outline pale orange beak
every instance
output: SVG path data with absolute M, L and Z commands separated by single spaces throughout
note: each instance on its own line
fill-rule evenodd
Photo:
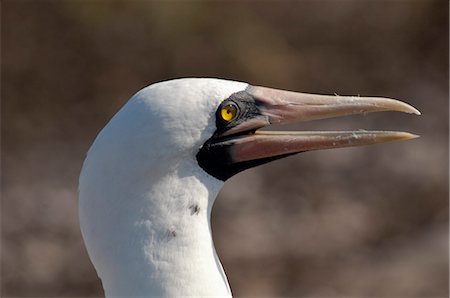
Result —
M 221 130 L 205 144 L 199 153 L 202 163 L 213 163 L 215 168 L 221 169 L 217 176 L 224 180 L 242 170 L 293 154 L 305 151 L 367 145 L 399 140 L 415 139 L 419 136 L 406 132 L 388 131 L 367 131 L 363 130 L 347 131 L 263 131 L 258 129 L 274 124 L 285 124 L 357 114 L 385 111 L 396 111 L 420 115 L 419 111 L 410 105 L 401 101 L 393 99 L 376 97 L 340 96 L 319 95 L 294 92 L 254 86 L 250 86 L 244 91 L 229 99 L 252 110 L 236 123 L 232 123 Z
M 267 120 L 266 125 L 273 124 L 284 124 L 356 114 L 385 111 L 396 111 L 420 115 L 419 111 L 410 105 L 400 101 L 388 98 L 372 97 L 334 96 L 299 93 L 262 87 L 251 86 L 247 90 L 255 99 L 261 114 Z M 293 131 L 256 131 L 252 134 L 240 136 L 232 139 L 233 145 L 231 149 L 231 155 L 234 162 L 244 161 L 313 150 L 367 145 L 399 140 L 415 139 L 419 136 L 407 132 L 385 131 L 373 131 L 358 130 L 354 131 Z M 248 123 L 244 123 L 229 130 L 225 135 L 238 133 L 241 128 L 250 129 L 249 123 L 256 122 L 254 118 Z

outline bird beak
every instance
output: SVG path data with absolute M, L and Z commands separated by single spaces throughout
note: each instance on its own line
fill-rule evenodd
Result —
M 384 111 L 396 111 L 420 115 L 419 111 L 410 105 L 394 99 L 373 97 L 333 96 L 299 93 L 262 87 L 250 86 L 245 91 L 253 97 L 260 113 L 259 117 L 253 118 L 227 131 L 224 135 L 241 133 L 245 130 L 261 128 L 264 118 L 267 125 L 274 124 L 286 124 L 356 114 Z M 416 135 L 404 132 L 388 131 L 371 131 L 358 130 L 354 131 L 256 131 L 251 134 L 240 135 L 229 140 L 233 143 L 230 149 L 231 158 L 233 162 L 240 162 L 296 153 L 313 150 L 367 145 L 399 140 L 405 140 L 419 137 Z
M 410 105 L 394 99 L 373 97 L 335 96 L 307 94 L 254 86 L 249 86 L 244 92 L 253 100 L 256 112 L 236 125 L 227 129 L 219 134 L 203 151 L 209 153 L 212 161 L 212 155 L 220 155 L 222 159 L 225 151 L 227 156 L 222 167 L 229 171 L 222 178 L 227 178 L 245 169 L 300 152 L 315 150 L 367 145 L 387 142 L 391 141 L 412 139 L 419 136 L 407 132 L 387 131 L 367 131 L 363 130 L 347 131 L 262 131 L 258 129 L 274 124 L 286 124 L 356 114 L 385 111 L 396 111 L 420 115 L 419 111 Z

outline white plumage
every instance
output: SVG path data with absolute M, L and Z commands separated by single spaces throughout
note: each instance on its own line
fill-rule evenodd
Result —
M 223 182 L 207 174 L 199 167 L 195 158 L 196 152 L 207 139 L 211 137 L 215 129 L 214 113 L 221 101 L 234 93 L 245 89 L 248 84 L 214 79 L 182 79 L 152 85 L 138 92 L 112 119 L 100 133 L 89 151 L 80 178 L 80 220 L 82 233 L 91 259 L 103 284 L 106 296 L 166 296 L 170 297 L 190 295 L 203 296 L 230 296 L 231 292 L 220 262 L 216 255 L 210 232 L 210 220 L 211 208 Z

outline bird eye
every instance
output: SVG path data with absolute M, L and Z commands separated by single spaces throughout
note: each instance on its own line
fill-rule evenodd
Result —
M 227 104 L 221 108 L 220 115 L 223 121 L 224 120 L 225 122 L 229 122 L 236 118 L 238 110 L 238 107 L 233 103 L 229 103 Z

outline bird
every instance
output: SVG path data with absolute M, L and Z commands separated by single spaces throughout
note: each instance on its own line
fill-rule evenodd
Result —
M 231 297 L 232 293 L 226 276 L 214 246 L 211 231 L 211 212 L 218 193 L 226 180 L 244 170 L 305 151 L 366 145 L 398 140 L 412 139 L 419 136 L 407 132 L 389 131 L 274 131 L 264 130 L 274 124 L 286 124 L 356 114 L 385 111 L 395 111 L 420 115 L 419 110 L 404 102 L 388 98 L 310 94 L 252 85 L 242 82 L 213 78 L 182 78 L 154 83 L 137 92 L 112 118 L 96 137 L 86 156 L 79 178 L 79 216 L 81 232 L 90 258 L 102 283 L 106 297 L 167 297 L 190 296 Z

